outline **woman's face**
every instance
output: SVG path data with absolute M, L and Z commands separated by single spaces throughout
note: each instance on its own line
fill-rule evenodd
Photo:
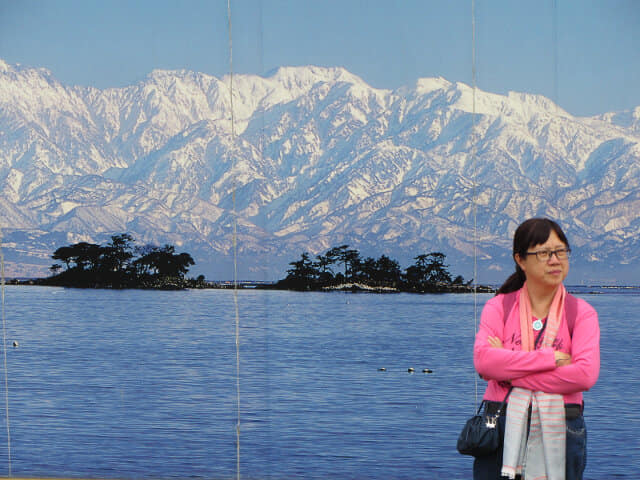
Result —
M 540 287 L 555 288 L 563 282 L 569 271 L 569 262 L 568 258 L 561 260 L 554 254 L 546 261 L 540 261 L 536 255 L 526 255 L 526 257 L 522 257 L 517 253 L 514 258 L 525 274 L 527 283 Z M 552 230 L 546 242 L 534 246 L 528 249 L 528 253 L 543 251 L 554 251 L 558 249 L 567 247 L 559 238 L 555 231 Z

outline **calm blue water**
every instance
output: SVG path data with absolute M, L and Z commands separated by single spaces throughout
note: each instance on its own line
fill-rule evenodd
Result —
M 475 377 L 471 363 L 474 322 L 473 295 L 303 293 L 240 290 L 241 477 L 247 479 L 470 479 L 471 459 L 456 454 L 456 436 L 467 417 L 475 410 Z M 216 290 L 177 292 L 104 291 L 12 286 L 6 287 L 7 344 L 18 341 L 19 348 L 7 347 L 12 469 L 13 476 L 230 479 L 236 477 L 236 386 L 235 321 L 232 291 Z M 640 404 L 637 356 L 640 290 L 610 291 L 601 295 L 580 293 L 599 311 L 602 331 L 602 372 L 597 386 L 585 396 L 589 439 L 588 479 L 640 478 L 640 451 L 636 425 Z M 6 417 L 3 413 L 0 435 L 0 477 L 7 474 Z M 478 296 L 478 309 L 489 296 Z

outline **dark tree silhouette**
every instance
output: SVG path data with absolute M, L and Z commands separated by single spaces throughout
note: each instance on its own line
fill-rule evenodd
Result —
M 471 291 L 460 274 L 453 281 L 445 261 L 446 256 L 442 253 L 436 252 L 415 256 L 415 264 L 408 267 L 404 273 L 398 262 L 384 255 L 376 259 L 369 257 L 363 259 L 358 251 L 346 245 L 330 248 L 324 255 L 317 255 L 315 261 L 311 260 L 308 252 L 304 252 L 299 260 L 290 263 L 292 268 L 287 270 L 288 276 L 276 284 L 277 288 L 304 290 L 320 289 L 331 286 L 357 283 L 375 287 L 391 287 L 399 290 L 419 292 Z M 334 273 L 333 265 L 343 267 L 340 272 Z M 347 288 L 361 288 L 353 285 Z
M 155 275 L 160 277 L 171 278 L 181 277 L 188 272 L 188 267 L 195 264 L 192 258 L 188 253 L 175 254 L 175 248 L 169 244 L 161 248 L 156 247 L 132 263 L 139 266 L 135 271 L 141 271 L 147 275 Z
M 52 259 L 56 260 L 60 260 L 65 263 L 67 269 L 69 269 L 71 263 L 74 259 L 74 250 L 72 246 L 65 246 L 57 249 L 52 256 Z
M 74 268 L 81 270 L 92 270 L 96 268 L 99 262 L 100 254 L 100 245 L 92 244 L 85 242 L 80 242 L 75 244 L 57 249 L 51 257 L 55 260 L 60 260 L 64 262 L 69 270 L 71 267 L 71 263 L 75 264 Z
M 83 242 L 58 248 L 51 257 L 55 260 L 61 260 L 68 268 L 60 274 L 61 265 L 57 263 L 51 267 L 53 276 L 42 283 L 69 286 L 122 288 L 129 287 L 156 288 L 183 288 L 186 284 L 185 276 L 191 265 L 196 264 L 189 253 L 176 253 L 174 246 L 157 247 L 153 246 L 137 247 L 133 244 L 134 239 L 131 235 L 125 233 L 111 237 L 111 242 L 104 246 Z M 204 284 L 204 280 L 192 282 L 200 285 Z M 136 259 L 134 252 L 142 255 Z
M 113 271 L 125 271 L 129 265 L 130 260 L 134 257 L 133 252 L 134 248 L 132 244 L 134 240 L 132 236 L 126 233 L 125 233 L 111 237 L 111 242 L 105 247 L 103 247 L 103 264 L 106 269 Z
M 316 284 L 316 279 L 318 275 L 318 271 L 314 268 L 314 263 L 310 260 L 308 251 L 301 254 L 300 260 L 288 263 L 293 267 L 287 270 L 288 274 L 286 278 L 280 282 L 286 287 L 298 290 L 305 290 L 313 288 Z
M 438 252 L 419 255 L 415 258 L 415 264 L 407 268 L 405 278 L 408 288 L 415 291 L 436 291 L 445 286 L 452 284 L 451 276 L 448 270 L 448 266 L 444 264 L 445 254 Z

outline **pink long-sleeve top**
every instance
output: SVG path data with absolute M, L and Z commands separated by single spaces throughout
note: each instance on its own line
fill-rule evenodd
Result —
M 474 364 L 477 371 L 488 383 L 483 400 L 502 401 L 507 393 L 509 385 L 526 388 L 535 391 L 563 394 L 565 403 L 581 404 L 583 400 L 582 393 L 594 385 L 599 375 L 600 363 L 600 352 L 599 348 L 600 334 L 597 313 L 586 301 L 578 298 L 577 313 L 572 335 L 570 335 L 566 317 L 564 316 L 552 347 L 543 348 L 533 351 L 522 351 L 519 314 L 519 294 L 505 322 L 504 317 L 503 295 L 497 295 L 488 301 L 483 308 L 480 325 L 474 345 Z M 571 354 L 571 365 L 557 367 L 554 355 L 554 349 Z M 492 348 L 488 342 L 489 335 L 501 338 L 504 348 Z

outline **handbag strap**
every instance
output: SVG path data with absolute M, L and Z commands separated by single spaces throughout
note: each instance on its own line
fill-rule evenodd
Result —
M 511 386 L 508 390 L 500 406 L 496 412 L 495 416 L 500 416 L 506 404 L 507 399 L 511 392 L 513 388 L 513 386 Z M 477 415 L 479 415 L 482 409 L 482 408 L 486 401 L 482 400 L 477 412 Z
M 496 416 L 500 416 L 502 412 L 506 405 L 507 399 L 513 389 L 513 386 L 511 386 L 508 390 L 497 412 L 496 411 Z

